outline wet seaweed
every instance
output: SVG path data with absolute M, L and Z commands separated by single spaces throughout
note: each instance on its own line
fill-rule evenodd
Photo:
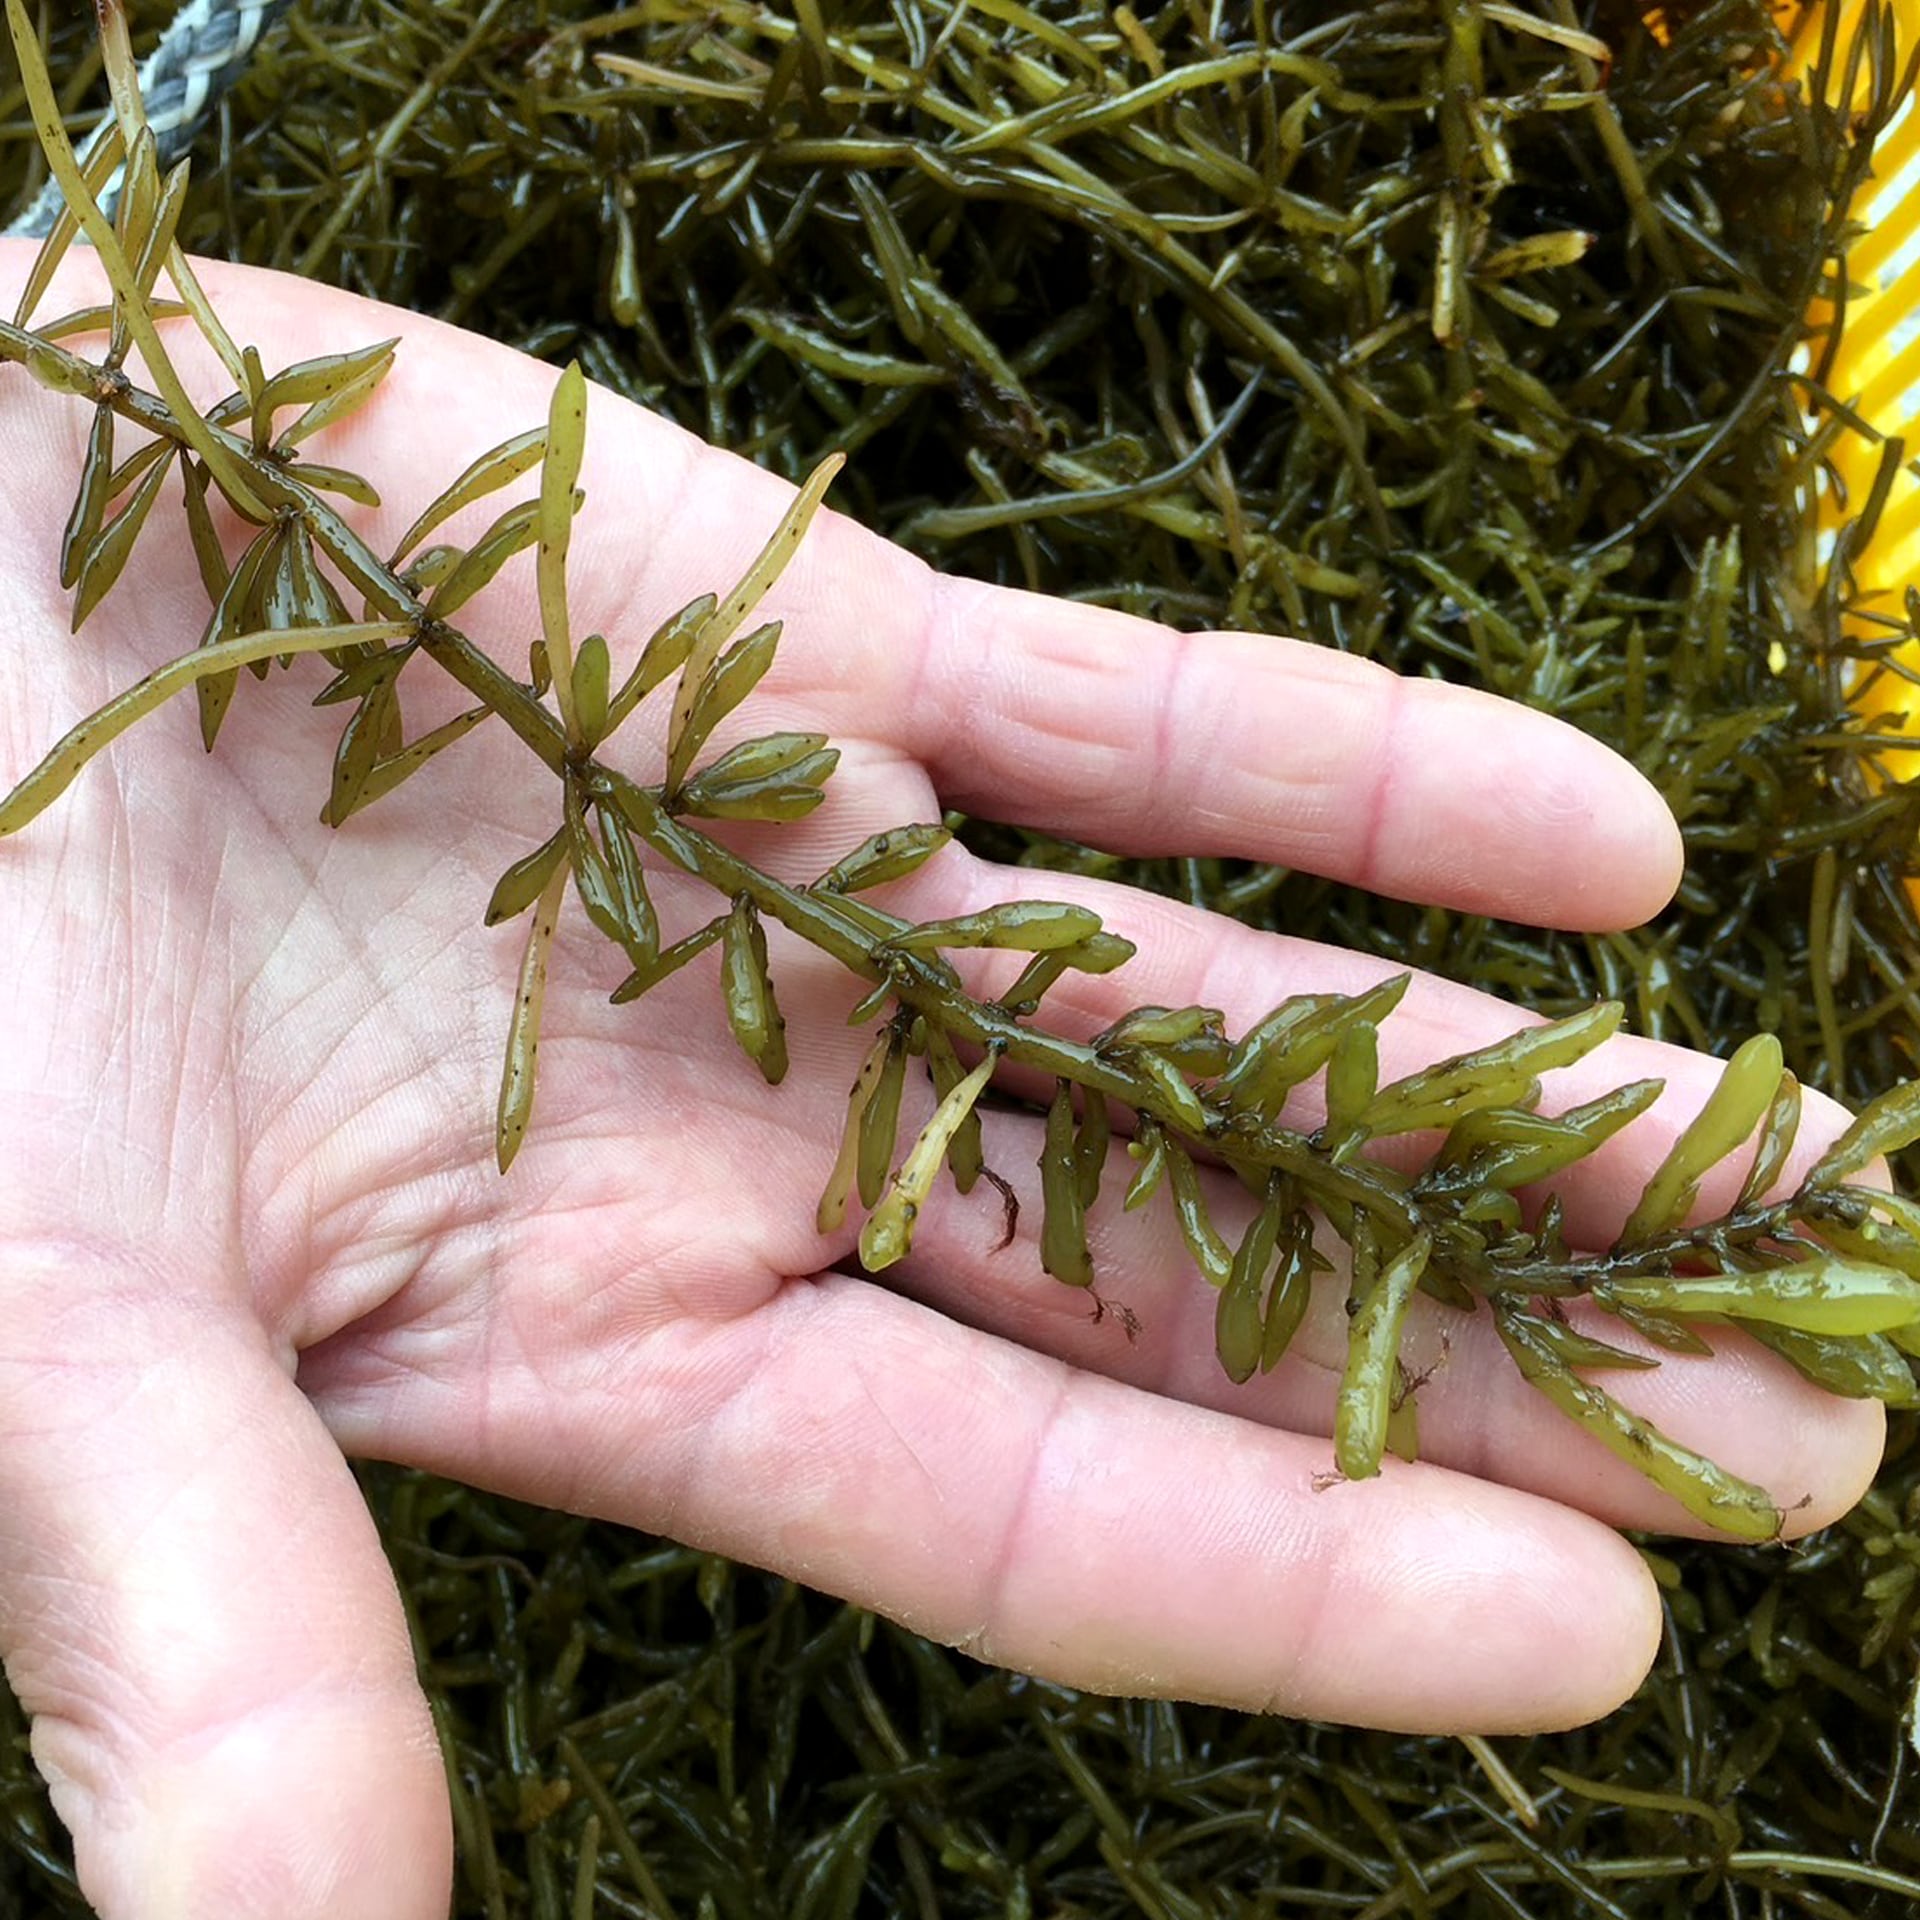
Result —
M 1688 835 L 1689 881 L 1673 913 L 1641 934 L 1572 939 L 1395 907 L 1308 879 L 1208 862 L 1129 863 L 1127 877 L 1490 985 L 1557 1015 L 1615 996 L 1644 1030 L 1724 1049 L 1751 1027 L 1774 1033 L 1801 1079 L 1860 1099 L 1912 1069 L 1911 797 L 1876 780 L 1875 676 L 1896 675 L 1912 611 L 1861 605 L 1846 568 L 1811 551 L 1805 491 L 1820 461 L 1821 354 L 1804 317 L 1844 246 L 1847 202 L 1905 75 L 1888 47 L 1857 121 L 1780 86 L 1764 10 L 1728 3 L 1673 11 L 1658 33 L 1620 6 L 1543 21 L 1512 7 L 1327 9 L 1240 33 L 1185 8 L 1113 17 L 1102 33 L 1027 9 L 847 11 L 828 26 L 747 6 L 521 22 L 502 4 L 457 22 L 401 8 L 382 38 L 325 11 L 250 83 L 275 113 L 226 123 L 221 171 L 188 201 L 189 243 L 310 269 L 557 355 L 796 476 L 848 449 L 862 514 L 950 565 L 1176 619 L 1285 629 L 1553 707 L 1627 750 L 1668 793 Z M 1655 1686 L 1595 1734 L 1501 1748 L 1536 1800 L 1537 1834 L 1449 1749 L 1087 1701 L 976 1676 L 1022 1702 L 998 1724 L 1032 1772 L 1078 1795 L 1078 1836 L 1017 1897 L 1183 1911 L 1201 1885 L 1258 1903 L 1380 1911 L 1679 1911 L 1703 1898 L 1827 1911 L 1905 1910 L 1912 1863 L 1889 1817 L 1914 1620 L 1905 1439 L 1869 1506 L 1792 1561 L 1684 1554 L 1671 1564 L 1672 1644 Z M 807 1910 L 916 1904 L 949 1855 L 903 1839 L 897 1801 L 866 1791 L 763 1859 L 820 1861 Z M 1203 1751 L 1205 1781 L 1241 1745 L 1270 1753 L 1259 1820 L 1223 1786 L 1162 1795 L 1152 1753 Z M 517 1839 L 475 1817 L 473 1856 L 506 1876 L 472 1910 L 547 1898 Z M 967 828 L 977 843 L 1039 863 L 1115 872 L 1101 857 L 1000 828 Z M 396 116 L 373 126 L 365 70 L 413 60 Z M 902 1702 L 923 1662 L 964 1666 L 881 1628 Z M 1362 1040 L 1336 1052 L 1350 1118 L 1374 1101 Z M 1168 1127 L 1187 1119 L 1180 1073 L 1155 1085 Z M 978 1849 L 1006 1855 L 1014 1797 Z M 793 1798 L 822 1780 L 865 1777 L 836 1753 Z M 831 1611 L 763 1581 L 762 1604 Z M 1551 1151 L 1523 1126 L 1500 1152 Z M 1778 1072 L 1748 1126 L 1771 1124 Z M 592 262 L 570 286 L 551 260 Z

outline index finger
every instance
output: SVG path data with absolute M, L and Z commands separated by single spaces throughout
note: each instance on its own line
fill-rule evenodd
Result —
M 1278 862 L 1422 902 L 1585 931 L 1636 924 L 1662 907 L 1677 884 L 1683 859 L 1678 827 L 1657 791 L 1627 760 L 1555 717 L 1471 689 L 1395 674 L 1373 662 L 1294 639 L 1231 633 L 1189 635 L 1125 613 L 948 576 L 838 515 L 824 513 L 767 602 L 802 644 L 783 653 L 782 675 L 844 733 L 863 735 L 920 761 L 946 804 L 1133 854 L 1204 853 Z M 737 550 L 743 562 L 791 491 L 722 452 L 683 447 L 674 507 L 708 565 Z M 613 423 L 614 458 L 674 429 L 626 409 Z M 649 571 L 674 571 L 672 553 L 649 554 Z
M 1581 930 L 1637 924 L 1665 904 L 1680 876 L 1679 829 L 1657 791 L 1623 758 L 1556 718 L 1468 688 L 1397 675 L 1370 661 L 1293 639 L 1230 633 L 1185 635 L 1122 613 L 938 577 L 925 583 L 924 668 L 901 722 L 949 803 L 1137 854 L 1200 852 L 1276 862 L 1423 902 Z

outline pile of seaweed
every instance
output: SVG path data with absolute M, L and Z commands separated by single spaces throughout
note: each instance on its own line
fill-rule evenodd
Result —
M 576 0 L 310 0 L 277 32 L 204 141 L 186 242 L 433 312 L 559 360 L 796 479 L 836 447 L 854 457 L 837 499 L 941 566 L 1199 626 L 1287 632 L 1541 705 L 1620 747 L 1662 787 L 1686 831 L 1689 877 L 1670 912 L 1629 935 L 1568 936 L 1387 902 L 1301 874 L 1208 859 L 1131 863 L 984 823 L 974 841 L 1009 858 L 1138 880 L 1237 915 L 1467 979 L 1551 1014 L 1619 995 L 1644 1031 L 1720 1052 L 1765 1028 L 1804 1081 L 1859 1100 L 1920 1067 L 1920 931 L 1907 887 L 1920 800 L 1875 767 L 1900 738 L 1875 702 L 1920 630 L 1920 604 L 1867 601 L 1852 577 L 1881 495 L 1857 499 L 1830 554 L 1815 541 L 1812 498 L 1834 436 L 1866 430 L 1827 389 L 1851 206 L 1885 124 L 1914 84 L 1887 4 L 1817 16 L 1810 78 L 1786 84 L 1782 19 L 1760 0 L 1637 9 L 1613 0 L 1301 0 L 1270 4 L 657 0 L 598 14 Z M 1677 1547 L 1660 1559 L 1669 1623 L 1660 1667 L 1628 1708 L 1580 1734 L 1466 1746 L 1079 1695 L 993 1671 L 792 1585 L 676 1547 L 394 1471 L 367 1476 L 406 1594 L 456 1793 L 463 1915 L 1414 1915 L 1896 1914 L 1920 1898 L 1920 1841 L 1905 1723 L 1920 1646 L 1920 1446 L 1900 1421 L 1876 1492 L 1849 1520 L 1793 1550 Z M 13 1707 L 0 1783 L 0 1899 L 16 1912 L 83 1912 Z M 17 92 L 0 71 L 0 198 L 37 178 Z M 76 115 L 100 95 L 77 23 L 54 46 Z

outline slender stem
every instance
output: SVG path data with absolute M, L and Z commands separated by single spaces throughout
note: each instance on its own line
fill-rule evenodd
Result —
M 600 776 L 639 836 L 661 855 L 701 878 L 725 897 L 745 891 L 760 911 L 865 978 L 892 978 L 896 998 L 948 1034 L 1049 1077 L 1062 1078 L 1148 1113 L 1175 1134 L 1188 1135 L 1171 1106 L 1089 1046 L 1026 1024 L 1001 1007 L 974 999 L 947 984 L 911 954 L 892 954 L 883 962 L 875 957 L 876 940 L 835 913 L 832 901 L 784 884 L 751 866 L 698 830 L 667 815 L 657 792 L 601 768 Z M 1407 1196 L 1393 1187 L 1391 1171 L 1369 1165 L 1339 1166 L 1314 1149 L 1305 1136 L 1278 1128 L 1232 1128 L 1225 1107 L 1209 1107 L 1209 1140 L 1239 1161 L 1292 1173 L 1311 1183 L 1318 1197 L 1364 1207 L 1411 1235 L 1421 1224 Z

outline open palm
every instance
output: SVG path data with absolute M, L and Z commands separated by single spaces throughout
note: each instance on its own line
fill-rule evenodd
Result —
M 1236 1390 L 1212 1360 L 1212 1310 L 1165 1219 L 1102 1200 L 1091 1225 L 1107 1315 L 1039 1272 L 1034 1117 L 989 1113 L 988 1162 L 1029 1199 L 1009 1247 L 992 1190 L 937 1194 L 908 1261 L 875 1285 L 812 1222 L 864 1038 L 845 1024 L 858 984 L 776 932 L 772 957 L 795 1065 L 770 1091 L 728 1038 L 709 961 L 627 1008 L 606 1004 L 623 968 L 570 904 L 556 948 L 533 1133 L 508 1179 L 493 1170 L 492 1111 L 520 937 L 478 924 L 493 879 L 556 825 L 551 780 L 503 728 L 483 729 L 339 833 L 316 824 L 337 712 L 311 710 L 317 667 L 242 692 L 211 761 L 186 703 L 135 731 L 0 857 L 0 958 L 10 997 L 0 1058 L 0 1644 L 103 1914 L 429 1915 L 444 1911 L 448 1839 L 438 1760 L 391 1579 L 343 1455 L 388 1457 L 729 1552 L 847 1595 L 986 1658 L 1111 1691 L 1160 1692 L 1404 1728 L 1493 1730 L 1566 1724 L 1602 1712 L 1637 1684 L 1657 1633 L 1650 1581 L 1611 1525 L 1687 1528 L 1679 1513 L 1528 1395 L 1478 1320 L 1434 1310 L 1411 1329 L 1426 1459 L 1361 1485 L 1324 1485 L 1342 1322 L 1335 1283 L 1278 1373 Z M 1183 638 L 1126 617 L 949 580 L 830 514 L 773 593 L 788 638 L 737 730 L 823 730 L 844 750 L 825 805 L 801 824 L 740 836 L 763 865 L 806 879 L 876 829 L 962 807 L 1129 852 L 1202 851 L 1294 863 L 1413 898 L 1587 928 L 1632 922 L 1663 901 L 1679 858 L 1672 822 L 1635 773 L 1545 717 L 1272 638 Z M 0 381 L 9 459 L 0 473 L 0 788 L 85 710 L 198 635 L 206 605 L 186 544 L 155 531 L 106 607 L 72 640 L 55 550 L 85 431 L 83 411 L 12 376 Z M 407 338 L 384 395 L 316 452 L 382 482 L 379 546 L 476 452 L 543 417 L 553 371 L 451 330 L 280 278 L 208 269 L 230 327 L 283 361 L 396 333 Z M 605 394 L 595 394 L 572 574 L 577 626 L 604 628 L 620 666 L 667 611 L 734 576 L 783 510 L 786 487 Z M 1358 986 L 1382 968 L 1097 883 L 992 870 L 951 847 L 887 901 L 922 918 L 1025 892 L 1087 901 L 1142 955 L 1048 1008 L 1089 1031 L 1139 1001 L 1218 1005 L 1236 1032 L 1290 991 Z M 1715 1363 L 1669 1363 L 1620 1390 L 1815 1526 L 1855 1498 L 1879 1455 L 1879 1409 L 1827 1400 L 1759 1350 L 1733 1339 Z M 1567 1100 L 1651 1071 L 1670 1079 L 1664 1105 L 1585 1168 L 1569 1217 L 1604 1234 L 1711 1082 L 1711 1067 L 1676 1050 L 1621 1040 L 1564 1078 Z M 1518 1016 L 1464 989 L 1420 981 L 1387 1033 L 1393 1073 L 1493 1037 Z M 517 670 L 536 621 L 513 568 L 472 610 L 471 633 Z M 657 779 L 659 718 L 644 711 L 607 754 L 641 780 Z M 715 910 L 696 882 L 655 878 L 669 939 Z M 423 665 L 405 683 L 416 725 L 461 704 Z M 10 308 L 29 254 L 0 250 L 0 294 Z M 98 297 L 77 262 L 50 310 Z M 1838 1127 L 1828 1108 L 1806 1125 L 1801 1165 Z M 217 376 L 182 348 L 196 393 Z

